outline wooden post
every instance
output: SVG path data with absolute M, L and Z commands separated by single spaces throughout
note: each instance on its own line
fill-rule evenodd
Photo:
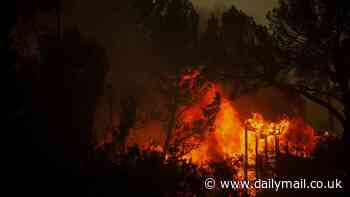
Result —
M 265 135 L 265 151 L 264 149 L 265 157 L 265 166 L 267 166 L 268 162 L 268 144 L 267 135 Z
M 279 147 L 279 134 L 275 134 L 275 156 L 278 160 L 280 152 Z
M 258 147 L 259 145 L 259 134 L 258 132 L 260 131 L 256 131 L 255 134 L 256 134 L 255 137 L 256 137 L 255 144 L 255 155 L 256 153 L 255 161 L 256 159 L 255 164 L 256 178 L 258 178 L 259 170 L 259 162 L 260 164 L 259 159 Z
M 275 131 L 275 163 L 274 168 L 277 169 L 277 168 L 280 164 L 279 165 L 280 158 L 280 154 L 279 139 L 279 134 L 281 134 L 277 131 L 276 133 Z
M 248 147 L 248 131 L 246 126 L 244 135 L 245 139 L 245 147 L 244 162 L 244 180 L 247 180 L 247 175 L 248 171 L 247 173 L 248 163 L 248 149 L 247 151 Z

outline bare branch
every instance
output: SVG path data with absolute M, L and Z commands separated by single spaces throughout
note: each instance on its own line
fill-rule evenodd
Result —
M 296 88 L 300 88 L 301 92 L 302 90 L 307 91 L 314 92 L 319 94 L 322 95 L 328 96 L 335 99 L 341 103 L 345 102 L 344 101 L 342 98 L 331 93 L 317 89 L 308 87 L 307 86 L 297 85 Z
M 306 91 L 301 90 L 294 87 L 293 85 L 287 84 L 274 83 L 275 86 L 284 89 L 288 89 L 293 91 L 299 93 L 312 101 L 318 104 L 327 109 L 339 120 L 343 127 L 345 127 L 344 126 L 346 122 L 344 116 L 333 106 L 327 102 L 311 94 Z

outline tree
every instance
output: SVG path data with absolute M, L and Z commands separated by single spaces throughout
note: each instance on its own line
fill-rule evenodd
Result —
M 120 146 L 121 146 L 121 151 L 124 152 L 125 144 L 125 140 L 126 138 L 129 134 L 129 130 L 135 125 L 136 121 L 136 102 L 134 97 L 130 96 L 128 97 L 123 99 L 121 103 L 120 122 L 119 126 L 118 127 L 118 132 L 116 138 L 116 144 Z
M 346 58 L 349 47 L 349 31 L 350 19 L 349 21 L 350 6 L 344 1 L 340 0 L 336 1 L 324 0 L 281 0 L 278 7 L 270 12 L 268 16 L 273 37 L 276 42 L 283 53 L 289 65 L 289 69 L 293 69 L 298 73 L 293 82 L 285 80 L 281 87 L 288 88 L 299 93 L 329 110 L 340 122 L 344 129 L 344 137 L 346 142 L 350 142 L 348 135 L 349 131 L 349 103 L 350 99 L 349 78 L 350 74 L 349 69 L 349 60 Z M 325 98 L 330 97 L 340 103 L 344 106 L 344 111 L 335 107 Z
M 270 22 L 273 35 L 281 50 L 285 53 L 291 69 L 297 70 L 297 77 L 291 82 L 285 82 L 279 87 L 287 88 L 299 93 L 325 108 L 337 118 L 343 127 L 343 154 L 350 150 L 350 78 L 349 60 L 348 55 L 350 48 L 350 6 L 348 2 L 344 0 L 281 0 L 279 6 L 267 15 Z M 332 104 L 332 99 L 343 105 L 343 109 L 339 109 Z M 342 162 L 345 171 L 349 172 L 349 161 Z M 349 180 L 344 180 L 347 185 Z M 347 188 L 344 192 L 348 192 Z
M 206 65 L 211 65 L 220 66 L 224 65 L 227 61 L 227 57 L 226 52 L 224 48 L 224 42 L 222 38 L 222 34 L 219 18 L 213 14 L 209 17 L 209 18 L 207 22 L 207 26 L 206 30 L 202 33 L 200 35 L 200 55 L 201 63 L 203 63 Z
M 41 75 L 34 85 L 33 92 L 33 120 L 34 128 L 38 128 L 33 137 L 35 141 L 43 146 L 43 148 L 49 152 L 51 158 L 57 161 L 58 165 L 78 170 L 87 159 L 90 150 L 92 150 L 90 142 L 92 135 L 92 121 L 96 106 L 98 96 L 102 94 L 104 80 L 108 66 L 106 54 L 96 41 L 90 38 L 86 38 L 76 28 L 65 32 L 61 40 L 53 39 L 43 43 L 40 48 L 41 54 L 47 54 L 41 56 L 40 71 Z
M 263 87 L 270 86 L 272 81 L 278 74 L 282 67 L 279 56 L 280 56 L 277 46 L 273 43 L 272 38 L 266 27 L 256 24 L 253 18 L 247 15 L 233 6 L 222 15 L 220 23 L 216 16 L 211 16 L 208 21 L 208 27 L 201 37 L 202 38 L 200 43 L 203 61 L 208 64 L 207 75 L 216 80 L 222 80 L 229 81 L 235 91 L 231 97 L 232 99 L 239 96 L 256 90 Z
M 146 1 L 131 1 L 132 9 L 136 12 L 137 19 L 137 23 L 141 25 L 147 39 L 149 39 L 153 49 L 161 58 L 161 71 L 157 75 L 162 77 L 159 80 L 159 85 L 162 86 L 162 92 L 167 101 L 167 108 L 168 113 L 165 121 L 167 125 L 165 133 L 166 137 L 164 147 L 164 153 L 166 153 L 169 147 L 173 132 L 177 124 L 181 106 L 185 105 L 190 100 L 188 92 L 184 94 L 181 83 L 180 85 L 183 72 L 188 65 L 192 65 L 196 62 L 197 52 L 198 25 L 199 17 L 190 0 L 180 0 L 176 1 L 170 0 L 159 0 L 155 1 L 149 0 Z
M 173 149 L 172 152 L 182 155 L 187 153 L 198 145 L 194 139 L 200 142 L 199 138 L 206 132 L 210 130 L 214 122 L 217 113 L 218 113 L 221 102 L 221 97 L 217 91 L 213 97 L 213 101 L 200 108 L 193 108 L 193 105 L 200 102 L 207 92 L 212 88 L 212 84 L 201 73 L 202 69 L 192 68 L 187 68 L 177 79 L 176 76 L 167 76 L 162 81 L 162 91 L 167 100 L 167 107 L 169 110 L 165 119 L 167 126 L 165 133 L 164 154 L 167 154 L 169 149 Z M 187 119 L 189 113 L 191 118 Z
M 170 66 L 170 69 L 177 69 L 178 66 L 182 66 L 190 64 L 194 57 L 195 48 L 197 44 L 198 28 L 199 17 L 190 0 L 156 0 L 158 1 L 149 0 L 145 1 L 132 1 L 131 4 L 137 16 L 137 23 L 141 24 L 145 33 L 151 41 L 152 46 L 158 52 L 160 56 L 164 58 L 164 66 Z M 170 65 L 176 65 L 173 67 Z

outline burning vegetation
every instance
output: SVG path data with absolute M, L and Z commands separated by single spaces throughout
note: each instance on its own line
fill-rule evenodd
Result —
M 240 7 L 232 6 L 209 10 L 194 6 L 200 1 L 183 0 L 109 1 L 95 4 L 63 1 L 14 0 L 12 22 L 5 24 L 7 31 L 1 42 L 8 85 L 5 104 L 11 133 L 30 136 L 15 155 L 20 161 L 8 161 L 17 164 L 15 171 L 33 183 L 35 193 L 40 192 L 42 187 L 51 186 L 53 192 L 76 188 L 80 196 L 88 188 L 88 196 L 114 196 L 128 190 L 129 197 L 138 192 L 150 196 L 236 196 L 248 191 L 208 191 L 203 188 L 203 178 L 210 177 L 231 180 L 277 179 L 310 178 L 346 178 L 349 163 L 344 156 L 349 152 L 350 136 L 349 114 L 350 88 L 349 83 L 350 19 L 350 7 L 344 3 L 320 0 L 279 0 L 275 7 L 266 13 L 266 23 L 262 24 L 242 11 Z M 265 191 L 254 190 L 247 193 L 265 195 Z M 202 64 L 207 66 L 195 68 L 183 66 Z M 64 188 L 62 183 L 71 182 L 73 187 Z M 43 182 L 32 181 L 32 177 L 36 177 Z M 323 132 L 320 128 L 332 130 Z M 17 142 L 10 149 L 17 148 Z M 79 182 L 75 177 L 84 179 Z
M 215 163 L 226 162 L 236 174 L 236 178 L 247 179 L 253 179 L 259 176 L 274 175 L 273 168 L 280 154 L 288 154 L 297 157 L 306 158 L 310 158 L 320 140 L 320 138 L 312 127 L 299 117 L 291 117 L 283 116 L 278 120 L 274 122 L 265 120 L 262 114 L 257 112 L 252 113 L 250 118 L 246 120 L 242 120 L 238 111 L 236 110 L 235 105 L 224 93 L 219 83 L 212 82 L 206 79 L 202 74 L 202 69 L 190 69 L 183 72 L 178 81 L 174 83 L 178 90 L 177 96 L 178 102 L 177 107 L 170 118 L 166 122 L 167 130 L 163 131 L 166 139 L 157 143 L 149 138 L 133 136 L 134 140 L 132 142 L 139 145 L 142 149 L 163 154 L 166 160 L 176 157 L 182 160 L 196 165 L 208 170 L 211 168 L 211 164 Z M 159 132 L 152 132 L 153 139 L 164 139 Z M 122 146 L 128 147 L 134 145 L 127 141 Z M 118 151 L 125 150 L 117 148 L 114 154 L 118 156 Z M 101 143 L 113 144 L 110 137 L 108 142 Z M 118 128 L 115 135 L 118 139 Z

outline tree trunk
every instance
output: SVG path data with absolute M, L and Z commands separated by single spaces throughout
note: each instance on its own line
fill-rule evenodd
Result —
M 171 103 L 170 110 L 170 119 L 167 128 L 166 133 L 166 137 L 163 148 L 163 152 L 164 160 L 168 151 L 172 133 L 176 123 L 177 117 L 177 110 L 179 103 L 178 99 L 179 95 L 179 89 L 178 85 L 179 80 L 177 80 L 176 86 L 174 91 L 174 95 L 173 99 Z
M 173 104 L 170 114 L 171 118 L 170 116 L 170 121 L 169 121 L 166 133 L 166 137 L 163 149 L 163 155 L 165 159 L 166 154 L 168 151 L 171 137 L 172 133 L 173 130 L 175 125 L 176 119 L 176 111 L 177 105 L 175 104 Z

